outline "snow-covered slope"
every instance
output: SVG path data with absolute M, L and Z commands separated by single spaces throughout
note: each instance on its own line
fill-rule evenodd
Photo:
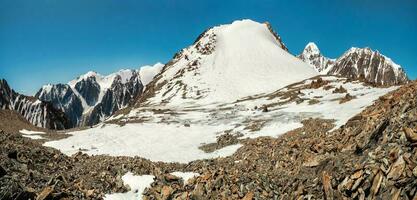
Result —
M 372 83 L 375 83 L 383 85 L 394 85 L 403 84 L 408 82 L 407 76 L 402 67 L 395 63 L 389 58 L 376 51 L 374 51 L 369 48 L 360 48 L 352 47 L 337 59 L 330 59 L 322 55 L 315 43 L 309 42 L 303 51 L 298 57 L 315 68 L 320 74 L 337 75 L 353 79 L 360 78 Z
M 147 90 L 145 96 L 154 96 L 148 103 L 161 104 L 159 103 L 181 104 L 185 102 L 196 102 L 200 104 L 218 102 L 230 102 L 246 96 L 270 92 L 289 84 L 317 75 L 316 71 L 309 66 L 286 51 L 285 47 L 276 34 L 272 33 L 267 24 L 263 24 L 249 20 L 236 21 L 231 24 L 214 27 L 201 34 L 194 44 L 178 53 L 164 68 L 162 73 L 156 79 L 151 90 Z
M 95 72 L 91 71 L 78 77 L 67 84 L 45 85 L 37 92 L 36 97 L 42 100 L 51 102 L 57 108 L 63 110 L 70 119 L 73 127 L 77 126 L 92 125 L 99 123 L 116 111 L 124 108 L 130 104 L 132 100 L 138 97 L 142 92 L 144 86 L 141 79 L 144 78 L 146 82 L 150 82 L 153 78 L 162 69 L 163 64 L 158 63 L 153 66 L 146 66 L 142 67 L 138 70 L 132 70 L 126 69 L 104 76 Z

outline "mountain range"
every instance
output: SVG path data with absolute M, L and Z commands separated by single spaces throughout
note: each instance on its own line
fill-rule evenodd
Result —
M 41 127 L 62 129 L 83 126 L 90 126 L 100 123 L 117 111 L 135 104 L 181 104 L 185 102 L 211 103 L 235 101 L 241 98 L 253 95 L 272 92 L 287 85 L 318 75 L 335 75 L 352 79 L 362 79 L 367 82 L 382 85 L 395 85 L 407 83 L 408 79 L 403 69 L 387 57 L 369 48 L 352 48 L 345 52 L 340 58 L 332 59 L 323 56 L 317 46 L 313 43 L 309 43 L 300 55 L 295 56 L 290 53 L 279 35 L 274 31 L 269 23 L 258 23 L 250 20 L 234 21 L 232 24 L 213 27 L 202 33 L 191 46 L 183 49 L 179 52 L 165 65 L 159 63 L 153 66 L 142 67 L 138 70 L 122 70 L 106 76 L 101 75 L 95 72 L 89 72 L 65 84 L 51 84 L 45 85 L 32 97 L 27 97 L 14 92 L 13 99 L 20 99 L 24 97 L 25 101 L 17 100 L 23 105 L 17 108 L 13 102 L 3 103 L 2 107 L 18 111 L 34 124 Z M 40 102 L 47 107 L 50 114 L 41 118 L 32 116 L 31 112 L 34 102 Z M 2 88 L 3 99 L 10 99 L 7 83 L 3 81 L 7 86 Z M 50 122 L 58 119 L 61 121 Z

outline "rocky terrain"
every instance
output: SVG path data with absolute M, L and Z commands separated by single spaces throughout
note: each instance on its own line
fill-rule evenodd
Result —
M 332 120 L 310 119 L 303 121 L 304 127 L 289 132 L 278 138 L 265 137 L 242 140 L 243 146 L 232 157 L 195 161 L 188 164 L 169 164 L 151 162 L 142 158 L 98 156 L 90 156 L 80 153 L 68 157 L 53 149 L 41 146 L 39 141 L 23 138 L 17 133 L 1 133 L 0 176 L 0 198 L 5 199 L 25 198 L 51 199 L 95 199 L 103 197 L 107 193 L 127 191 L 120 179 L 124 173 L 131 171 L 136 174 L 152 174 L 157 177 L 151 187 L 145 190 L 145 199 L 385 199 L 415 199 L 417 194 L 417 154 L 416 150 L 417 134 L 417 82 L 412 82 L 382 97 L 371 106 L 349 120 L 347 124 L 336 130 L 328 132 L 334 127 Z M 184 183 L 180 178 L 167 174 L 174 170 L 197 172 L 201 175 Z
M 152 187 L 145 192 L 149 199 L 167 198 L 180 199 L 323 199 L 417 199 L 417 174 L 416 151 L 417 131 L 416 127 L 417 97 L 417 83 L 413 82 L 385 96 L 361 113 L 350 120 L 345 126 L 332 132 L 328 132 L 333 126 L 331 121 L 326 120 L 312 119 L 304 121 L 304 127 L 290 132 L 277 139 L 261 138 L 245 141 L 243 146 L 232 157 L 210 161 L 198 161 L 189 164 L 186 169 L 195 171 L 202 174 L 184 186 L 174 181 L 167 180 L 163 177 L 159 177 Z
M 369 48 L 360 48 L 352 47 L 337 59 L 331 59 L 323 56 L 316 44 L 309 42 L 303 51 L 298 57 L 302 60 L 310 65 L 317 70 L 320 74 L 337 75 L 349 78 L 361 78 L 368 82 L 383 85 L 398 85 L 407 83 L 409 81 L 404 71 L 401 66 L 395 63 L 389 58 L 376 51 Z

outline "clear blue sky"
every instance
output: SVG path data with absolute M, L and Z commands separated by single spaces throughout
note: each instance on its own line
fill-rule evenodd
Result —
M 133 1 L 127 0 L 0 0 L 0 78 L 5 78 L 17 91 L 32 95 L 44 84 L 66 82 L 90 70 L 105 74 L 124 68 L 136 68 L 142 65 L 168 61 L 179 50 L 191 44 L 202 31 L 214 25 L 229 23 L 234 20 L 248 18 L 260 22 L 269 21 L 293 54 L 298 54 L 309 41 L 314 41 L 327 57 L 338 57 L 351 46 L 363 47 L 368 46 L 383 53 L 404 67 L 410 78 L 417 79 L 417 0 L 322 0 L 306 1 L 289 0 L 285 1 L 235 0 L 228 1 L 222 0 L 201 1 L 195 0 L 137 0 Z

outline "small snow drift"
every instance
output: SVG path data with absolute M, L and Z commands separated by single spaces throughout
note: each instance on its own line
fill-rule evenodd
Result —
M 164 68 L 162 73 L 156 79 L 155 88 L 144 92 L 153 93 L 154 98 L 149 103 L 159 104 L 168 102 L 172 104 L 180 104 L 189 101 L 194 101 L 200 104 L 218 102 L 231 102 L 243 97 L 257 94 L 271 92 L 290 84 L 319 74 L 309 66 L 286 51 L 278 36 L 272 32 L 267 24 L 263 24 L 249 20 L 242 20 L 229 24 L 214 27 L 201 34 L 194 44 L 178 53 Z
M 124 184 L 130 187 L 130 191 L 129 191 L 125 193 L 120 193 L 108 194 L 103 198 L 106 200 L 130 200 L 134 199 L 138 200 L 142 199 L 142 194 L 146 188 L 151 186 L 152 182 L 154 182 L 154 176 L 152 175 L 145 175 L 137 176 L 130 172 L 129 172 L 122 176 L 122 179 L 124 183 Z
M 45 133 L 45 132 L 38 131 L 34 131 L 23 129 L 19 131 L 22 135 L 22 137 L 30 138 L 31 139 L 43 139 L 42 135 L 46 134 Z
M 200 174 L 192 172 L 183 172 L 178 171 L 170 173 L 171 174 L 178 177 L 182 178 L 184 182 L 184 184 L 187 184 L 190 179 L 196 177 L 200 175 Z

